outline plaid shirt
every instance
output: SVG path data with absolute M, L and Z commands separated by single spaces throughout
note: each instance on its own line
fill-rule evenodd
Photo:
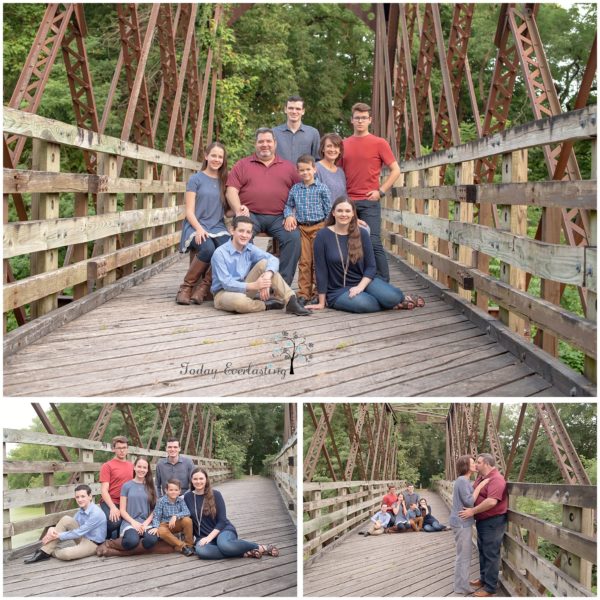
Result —
M 165 495 L 158 500 L 154 509 L 154 514 L 151 528 L 159 527 L 160 523 L 169 521 L 172 516 L 176 516 L 178 519 L 191 516 L 188 508 L 182 497 L 178 497 L 175 503 L 170 502 L 167 496 Z
M 316 180 L 307 187 L 303 182 L 293 185 L 289 193 L 287 202 L 283 212 L 284 218 L 294 215 L 295 209 L 295 216 L 299 224 L 312 223 L 323 221 L 328 215 L 331 209 L 331 195 L 328 187 L 318 180 Z

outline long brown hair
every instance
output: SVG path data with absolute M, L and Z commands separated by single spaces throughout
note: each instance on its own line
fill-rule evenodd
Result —
M 139 456 L 134 463 L 134 468 L 140 460 L 144 460 L 148 466 L 148 470 L 145 476 L 144 481 L 144 486 L 146 490 L 147 495 L 151 510 L 153 510 L 156 504 L 157 499 L 156 496 L 156 490 L 152 473 L 149 459 L 143 456 Z
M 224 154 L 223 163 L 218 170 L 218 175 L 221 201 L 225 210 L 228 208 L 225 195 L 226 185 L 228 174 L 228 157 L 226 147 L 220 142 L 217 141 L 213 142 L 205 148 L 204 155 L 205 155 L 202 166 L 202 172 L 207 168 L 208 164 L 206 157 L 214 148 L 218 148 L 222 149 Z
M 354 204 L 345 196 L 340 196 L 335 200 L 325 223 L 325 226 L 330 226 L 335 224 L 334 210 L 340 203 L 347 203 L 352 207 L 353 215 L 348 227 L 348 249 L 350 262 L 354 264 L 361 260 L 363 257 L 363 249 L 360 231 L 359 229 L 356 211 Z
M 208 473 L 203 467 L 197 467 L 190 473 L 190 490 L 193 491 L 195 490 L 192 479 L 195 474 L 199 472 L 203 473 L 206 479 L 206 482 L 204 490 L 204 497 L 202 514 L 209 515 L 214 519 L 216 516 L 216 505 L 213 492 L 212 487 Z

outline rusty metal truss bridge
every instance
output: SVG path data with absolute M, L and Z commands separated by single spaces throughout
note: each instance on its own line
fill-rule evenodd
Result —
M 499 469 L 507 480 L 524 482 L 535 444 L 548 443 L 565 483 L 572 485 L 590 485 L 590 481 L 555 406 L 550 403 L 522 403 L 507 457 L 499 434 L 504 405 L 487 403 L 418 404 L 410 403 L 331 403 L 313 404 L 307 403 L 304 410 L 305 432 L 309 432 L 310 441 L 304 455 L 304 481 L 312 481 L 316 474 L 327 477 L 334 481 L 371 481 L 394 480 L 402 475 L 397 472 L 397 453 L 402 435 L 402 415 L 411 415 L 417 423 L 426 423 L 444 430 L 446 443 L 445 462 L 445 476 L 448 481 L 456 479 L 455 463 L 458 457 L 467 454 L 476 457 L 478 453 L 485 452 L 492 454 Z M 535 418 L 530 430 L 524 431 L 523 427 L 528 410 Z M 518 451 L 523 455 L 519 472 L 515 478 L 514 467 Z

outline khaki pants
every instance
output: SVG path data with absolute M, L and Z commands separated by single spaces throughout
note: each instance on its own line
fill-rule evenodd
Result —
M 299 225 L 301 244 L 301 254 L 298 266 L 298 296 L 302 297 L 309 301 L 316 294 L 316 283 L 314 257 L 314 240 L 318 231 L 324 227 L 324 221 L 313 225 Z
M 41 550 L 47 554 L 51 555 L 60 560 L 72 560 L 95 555 L 96 551 L 98 545 L 85 537 L 74 539 L 76 545 L 63 548 L 57 548 L 58 545 L 65 543 L 60 540 L 54 540 L 41 547 Z M 74 518 L 69 516 L 65 516 L 60 519 L 55 528 L 60 533 L 76 529 L 80 526 Z
M 193 523 L 190 517 L 184 517 L 180 519 L 177 519 L 175 526 L 171 531 L 168 526 L 168 522 L 163 522 L 159 525 L 158 532 L 158 536 L 171 546 L 176 548 L 180 552 L 184 546 L 188 546 L 193 548 Z M 174 534 L 184 532 L 184 541 L 182 541 Z
M 244 313 L 260 312 L 265 310 L 265 303 L 261 300 L 254 297 L 259 293 L 256 291 L 250 291 L 246 293 L 236 292 L 232 292 L 221 290 L 214 296 L 214 305 L 217 309 L 231 312 Z M 274 298 L 283 301 L 285 305 L 294 293 L 279 273 L 273 273 L 272 286 Z M 245 282 L 250 283 L 255 281 L 265 272 L 267 264 L 266 258 L 256 264 L 250 271 L 246 277 Z
M 385 530 L 383 526 L 381 526 L 381 523 L 373 523 L 369 529 L 368 532 L 370 535 L 374 536 L 383 534 Z

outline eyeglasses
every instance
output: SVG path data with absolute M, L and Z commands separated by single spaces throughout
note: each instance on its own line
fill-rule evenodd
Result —
M 358 121 L 358 122 L 362 121 L 366 121 L 370 119 L 372 117 L 366 116 L 362 116 L 358 117 L 353 117 L 353 121 Z

